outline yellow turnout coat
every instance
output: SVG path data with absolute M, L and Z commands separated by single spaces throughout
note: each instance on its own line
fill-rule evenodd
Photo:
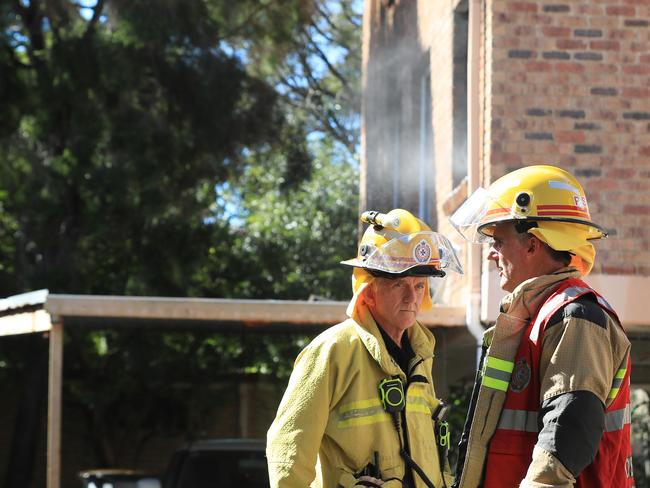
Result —
M 432 378 L 432 365 L 435 340 L 431 332 L 416 321 L 407 331 L 415 356 L 408 377 L 393 360 L 385 346 L 377 325 L 365 306 L 360 306 L 354 320 L 350 319 L 328 329 L 313 340 L 299 355 L 276 417 L 268 432 L 267 455 L 272 488 L 322 487 L 329 488 L 354 486 L 354 476 L 377 456 L 382 479 L 403 478 L 407 467 L 400 453 L 400 441 L 391 415 L 385 412 L 380 400 L 378 386 L 381 380 L 399 375 L 406 386 L 406 430 L 411 456 L 437 487 L 442 486 L 441 470 L 435 439 L 433 413 L 439 402 L 436 398 Z M 402 488 L 401 481 L 393 480 L 384 484 L 385 488 Z M 424 482 L 413 472 L 416 488 L 426 488 Z

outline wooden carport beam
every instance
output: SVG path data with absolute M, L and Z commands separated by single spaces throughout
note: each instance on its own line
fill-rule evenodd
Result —
M 63 321 L 59 318 L 54 321 L 51 326 L 49 339 L 48 406 L 47 443 L 47 488 L 60 488 L 61 472 L 61 443 L 62 389 L 63 349 Z
M 105 317 L 139 319 L 191 320 L 202 321 L 240 321 L 250 325 L 297 324 L 334 324 L 346 319 L 345 310 L 348 302 L 326 301 L 256 300 L 150 297 L 96 296 L 50 294 L 45 304 L 45 310 L 54 316 L 95 317 Z M 450 307 L 437 305 L 431 310 L 420 314 L 420 321 L 429 326 L 464 326 L 465 318 L 465 310 L 461 307 Z

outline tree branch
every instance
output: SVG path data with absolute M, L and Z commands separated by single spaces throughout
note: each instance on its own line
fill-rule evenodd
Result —
M 96 26 L 103 11 L 103 7 L 106 0 L 98 0 L 93 10 L 93 16 L 89 21 L 86 30 L 83 35 L 83 39 L 87 40 L 91 37 L 95 30 Z
M 308 36 L 306 31 L 302 30 L 307 39 L 308 45 L 311 46 L 316 55 L 325 63 L 331 73 L 347 88 L 348 84 L 347 80 L 336 68 L 330 61 L 326 54 L 322 51 L 318 45 Z

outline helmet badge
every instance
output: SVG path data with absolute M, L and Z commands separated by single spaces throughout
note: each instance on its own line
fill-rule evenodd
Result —
M 429 262 L 431 258 L 432 252 L 431 248 L 428 242 L 423 239 L 416 245 L 413 252 L 413 256 L 416 262 L 421 264 L 425 264 Z

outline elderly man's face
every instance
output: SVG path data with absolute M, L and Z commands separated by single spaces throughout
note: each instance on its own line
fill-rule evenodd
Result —
M 375 278 L 372 283 L 366 301 L 374 318 L 383 328 L 403 331 L 413 324 L 420 309 L 426 290 L 426 277 L 403 277 L 398 279 Z

